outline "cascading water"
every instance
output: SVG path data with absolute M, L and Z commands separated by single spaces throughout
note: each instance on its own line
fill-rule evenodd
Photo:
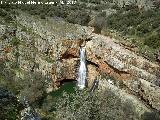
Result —
M 81 48 L 80 51 L 80 65 L 78 73 L 78 84 L 77 84 L 80 89 L 83 89 L 85 87 L 86 81 L 86 72 L 87 70 L 86 65 L 86 61 L 85 48 Z

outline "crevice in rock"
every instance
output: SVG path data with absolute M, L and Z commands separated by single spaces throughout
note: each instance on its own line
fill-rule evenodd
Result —
M 141 101 L 147 105 L 150 109 L 155 110 L 156 110 L 153 106 L 152 108 L 152 103 L 151 105 L 148 99 L 145 99 L 144 95 L 143 97 L 144 91 L 140 85 L 140 89 L 137 96 L 139 97 Z
M 152 104 L 150 104 L 149 99 L 145 98 L 145 96 L 143 96 L 144 92 L 143 88 L 142 88 L 140 83 L 138 86 L 138 91 L 137 92 L 132 89 L 124 83 L 122 81 L 123 88 L 119 88 L 122 89 L 124 89 L 127 93 L 133 95 L 138 99 L 145 105 L 146 105 L 146 107 L 154 111 L 158 111 L 153 107 L 152 108 Z
M 86 42 L 91 41 L 93 36 L 90 37 L 85 39 Z
M 105 61 L 104 61 L 114 72 L 120 74 L 120 75 L 123 74 L 130 74 L 127 72 L 118 70 L 118 69 L 112 66 Z
M 64 79 L 58 82 L 60 83 L 59 86 L 59 87 L 63 85 L 65 83 L 72 82 L 76 82 L 76 80 L 74 79 Z
M 99 67 L 100 66 L 95 63 L 88 60 L 85 61 L 87 61 L 87 65 L 88 64 L 95 66 L 95 67 Z
M 77 48 L 70 48 L 68 49 L 62 54 L 60 59 L 68 59 L 75 58 L 79 58 L 79 53 Z
M 75 58 L 79 58 L 77 56 L 70 54 L 69 55 L 66 51 L 65 55 L 64 53 L 60 59 L 68 59 Z
M 127 80 L 131 78 L 132 77 L 128 72 L 122 71 L 119 70 L 115 68 L 109 64 L 105 61 L 101 59 L 99 59 L 97 58 L 99 62 L 96 64 L 98 64 L 98 68 L 100 73 L 105 73 L 114 78 L 114 79 L 123 80 Z
M 125 89 L 129 92 L 128 93 L 133 95 L 138 99 L 150 109 L 153 110 L 158 111 L 156 109 L 152 107 L 152 106 L 149 102 L 149 100 L 145 99 L 142 94 L 143 94 L 144 90 L 142 90 L 142 89 L 139 85 L 140 89 L 139 87 L 139 92 L 136 92 L 132 90 L 127 86 L 124 84 L 123 85 L 127 88 Z

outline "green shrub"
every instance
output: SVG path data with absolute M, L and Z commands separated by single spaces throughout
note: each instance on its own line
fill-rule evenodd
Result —
M 14 93 L 12 93 L 1 87 L 0 88 L 0 99 L 1 97 L 0 102 L 0 119 L 3 120 L 14 120 L 18 119 L 19 113 L 19 108 L 18 110 L 19 105 L 16 98 L 13 94 Z
M 160 48 L 160 33 L 155 33 L 155 34 L 148 36 L 145 40 L 144 44 L 149 46 L 150 47 L 155 48 L 153 49 Z
M 0 8 L 0 16 L 4 17 L 5 16 L 7 15 L 7 12 Z
M 53 119 L 60 120 L 104 120 L 127 120 L 140 119 L 134 110 L 135 110 L 130 102 L 131 101 L 125 101 L 125 103 L 122 103 L 121 99 L 109 90 L 99 92 L 97 91 L 92 94 L 85 90 L 86 91 L 79 91 L 77 90 L 75 94 L 70 94 L 64 93 L 62 97 L 56 105 L 55 118 Z
M 17 37 L 13 37 L 11 43 L 13 46 L 16 46 L 20 44 L 20 41 Z
M 132 9 L 125 8 L 121 10 L 116 13 L 109 16 L 106 23 L 107 28 L 105 29 L 113 29 L 119 32 L 123 35 L 128 35 L 133 36 L 138 38 L 137 40 L 138 42 L 138 39 L 144 40 L 146 41 L 141 41 L 139 42 L 143 42 L 150 47 L 155 48 L 153 49 L 159 48 L 159 34 L 154 34 L 155 31 L 157 33 L 159 29 L 160 19 L 160 11 L 156 9 L 145 11 L 139 11 L 138 8 L 134 7 L 132 7 Z
M 83 25 L 88 25 L 89 21 L 90 21 L 90 17 L 88 13 L 84 11 L 73 11 L 67 16 L 66 20 L 71 23 Z
M 8 22 L 13 21 L 13 19 L 11 15 L 9 14 L 8 14 L 5 16 L 5 20 Z
M 41 19 L 45 19 L 45 14 L 43 13 L 41 13 L 40 16 Z
M 4 17 L 5 21 L 9 22 L 12 21 L 13 21 L 12 15 L 7 11 L 3 9 L 0 8 L 0 16 Z

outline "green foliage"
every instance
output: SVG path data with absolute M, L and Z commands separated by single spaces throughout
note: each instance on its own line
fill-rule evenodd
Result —
M 146 11 L 141 10 L 141 11 L 136 7 L 132 6 L 131 8 L 125 8 L 121 10 L 120 10 L 116 13 L 109 16 L 106 23 L 107 24 L 107 28 L 105 29 L 111 29 L 115 30 L 125 36 L 128 36 L 136 38 L 136 42 L 142 43 L 145 45 L 149 46 L 150 48 L 157 49 L 160 47 L 159 31 L 160 19 L 160 12 L 158 9 L 154 9 Z
M 148 112 L 145 112 L 142 117 L 143 120 L 152 120 L 150 119 L 155 120 L 159 120 L 160 118 L 160 116 L 158 112 L 150 112 L 152 113 Z
M 153 117 L 155 120 L 159 120 L 160 115 L 158 113 L 154 112 L 147 112 L 140 116 L 138 112 L 137 114 L 136 108 L 132 105 L 132 101 L 128 100 L 123 101 L 122 98 L 120 98 L 114 93 L 111 90 L 107 89 L 103 91 L 96 91 L 93 93 L 89 93 L 89 91 L 87 90 L 79 91 L 81 90 L 76 89 L 75 93 L 71 94 L 64 92 L 62 97 L 57 100 L 56 104 L 53 104 L 53 98 L 50 96 L 47 97 L 48 105 L 46 104 L 44 105 L 55 107 L 57 108 L 53 110 L 52 108 L 44 109 L 48 111 L 44 117 L 43 118 L 43 119 L 52 120 L 135 120 L 133 119 L 140 120 L 148 120 Z
M 41 17 L 39 18 L 45 19 L 47 17 L 58 17 L 63 18 L 69 22 L 83 25 L 87 25 L 90 19 L 89 15 L 86 9 L 87 9 L 86 4 L 80 4 L 78 3 L 74 5 L 56 5 L 58 4 L 50 5 L 37 5 L 39 4 L 33 5 L 27 5 L 23 4 L 19 5 L 2 5 L 2 11 L 0 8 L 0 14 L 3 18 L 5 15 L 6 20 L 10 21 L 13 20 L 13 16 L 11 16 L 12 11 L 14 11 L 14 9 L 19 9 L 23 11 L 27 12 L 32 15 L 37 15 Z M 22 2 L 27 2 L 24 0 L 22 0 Z M 57 0 L 59 4 L 59 2 L 61 0 Z M 44 1 L 46 2 L 45 0 L 41 0 L 44 2 Z M 10 0 L 8 1 L 12 2 Z M 16 14 L 15 12 L 14 15 Z M 75 18 L 77 19 L 74 19 Z
M 13 46 L 18 46 L 20 44 L 20 40 L 16 37 L 13 37 L 11 43 Z
M 103 96 L 103 98 L 97 94 L 97 93 L 93 95 L 88 94 L 88 92 L 87 91 L 81 92 L 82 91 L 77 91 L 76 94 L 72 95 L 64 94 L 62 98 L 60 103 L 55 106 L 57 106 L 56 117 L 57 120 L 71 119 L 72 120 L 74 119 L 79 120 L 101 120 L 109 118 L 109 116 L 112 117 L 110 116 L 114 117 L 116 115 L 112 116 L 113 114 L 108 115 L 110 114 L 107 111 L 111 111 L 111 107 L 109 110 L 106 110 L 109 108 L 106 106 L 108 103 L 108 106 L 113 105 L 115 104 L 112 99 L 111 101 L 109 99 L 108 102 L 105 96 Z M 108 98 L 110 99 L 112 97 Z
M 96 4 L 100 4 L 102 2 L 99 0 L 79 0 L 82 2 L 87 2 Z
M 101 33 L 102 28 L 106 26 L 105 25 L 106 13 L 104 12 L 102 12 L 98 14 L 95 18 L 95 20 L 94 25 L 91 26 L 94 26 L 96 34 L 97 33 Z
M 155 33 L 151 35 L 147 36 L 144 42 L 145 45 L 149 45 L 147 46 L 157 49 L 155 48 L 160 48 L 160 33 L 158 32 L 159 33 Z
M 84 11 L 74 11 L 76 12 L 72 12 L 67 16 L 66 20 L 69 22 L 82 25 L 87 25 L 89 23 L 90 19 L 90 18 L 89 14 Z
M 0 9 L 0 16 L 4 17 L 5 16 L 7 15 L 7 12 L 2 9 Z
M 9 91 L 2 87 L 0 87 L 0 119 L 3 120 L 14 120 L 19 119 L 20 104 L 17 102 L 17 98 L 15 97 L 13 93 L 9 92 Z
M 29 102 L 36 102 L 34 101 L 38 100 L 42 98 L 45 92 L 45 79 L 46 79 L 41 73 L 35 72 L 26 72 L 19 68 L 17 68 L 17 63 L 12 62 L 8 63 L 10 67 L 9 68 L 5 66 L 6 62 L 0 64 L 1 69 L 0 70 L 0 86 L 3 85 L 1 86 L 5 87 L 11 91 L 16 94 L 20 94 L 23 98 L 25 95 Z
M 1 8 L 0 9 L 0 16 L 4 18 L 6 22 L 14 21 L 13 20 L 13 18 L 11 14 L 7 11 Z
M 99 0 L 89 0 L 90 3 L 100 4 L 102 2 Z
M 41 19 L 45 19 L 45 14 L 43 13 L 41 13 L 40 16 Z
M 160 23 L 159 21 L 160 17 L 160 12 L 155 10 L 145 11 L 141 12 L 137 8 L 127 11 L 119 11 L 119 12 L 108 17 L 107 24 L 108 27 L 114 29 L 118 30 L 119 31 L 125 33 L 123 34 L 133 33 L 130 35 L 132 35 L 137 33 L 130 32 L 130 28 L 132 28 L 136 30 L 134 31 L 140 33 L 137 35 L 141 36 L 140 35 L 144 36 L 145 34 L 150 32 L 159 27 L 160 26 L 156 26 Z
M 70 94 L 64 93 L 62 97 L 58 100 L 55 106 L 56 106 L 56 111 L 54 112 L 54 116 L 51 118 L 49 119 L 64 120 L 108 120 L 126 120 L 139 119 L 139 118 L 135 112 L 134 109 L 131 104 L 130 101 L 125 101 L 125 103 L 121 103 L 123 102 L 113 93 L 109 90 L 99 92 L 97 91 L 94 93 L 90 93 L 86 90 L 82 91 L 76 90 L 76 93 L 72 94 Z
M 5 87 L 14 93 L 16 93 L 17 92 L 16 87 L 14 83 L 14 78 L 15 74 L 14 71 L 13 71 L 5 66 L 7 65 L 5 64 L 11 64 L 8 62 L 1 62 L 0 65 L 1 69 L 0 70 L 0 77 L 1 75 L 0 83 L 0 87 L 3 87 L 1 86 Z
M 50 63 L 54 63 L 54 60 L 51 58 L 47 56 L 46 55 L 45 60 Z

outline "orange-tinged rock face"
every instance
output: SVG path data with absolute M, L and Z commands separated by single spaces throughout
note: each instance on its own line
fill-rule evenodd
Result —
M 10 53 L 12 51 L 12 47 L 5 47 L 4 50 L 5 53 Z
M 88 87 L 91 87 L 95 79 L 97 79 L 97 75 L 98 77 L 100 73 L 99 74 L 98 68 L 93 65 L 90 64 L 87 66 L 88 70 L 87 76 L 88 80 L 87 78 L 88 82 L 87 80 L 88 83 Z
M 73 47 L 77 47 L 78 45 L 78 47 L 82 44 L 84 40 L 63 40 L 61 41 L 62 45 L 62 46 L 66 46 L 67 47 L 68 46 Z
M 77 58 L 73 58 L 71 59 L 62 59 L 61 62 L 60 60 L 58 64 L 53 65 L 52 72 L 52 78 L 55 86 L 59 86 L 61 81 L 68 79 L 67 80 L 73 79 L 71 80 L 76 80 L 77 74 L 77 70 L 78 60 Z
M 57 44 L 55 46 L 52 53 L 54 54 L 52 55 L 56 61 L 59 61 L 55 63 L 52 68 L 53 81 L 54 81 L 56 85 L 57 83 L 55 82 L 59 81 L 62 81 L 67 79 L 70 80 L 68 79 L 76 80 L 78 70 L 79 56 L 79 51 L 80 47 L 84 42 L 85 41 L 80 39 L 74 40 L 67 40 L 63 39 L 65 40 L 59 40 Z
M 77 48 L 71 48 L 67 49 L 67 50 L 63 55 L 62 53 L 61 59 L 65 59 L 78 58 L 79 54 L 79 49 Z
M 93 34 L 94 38 L 93 36 L 92 40 L 86 43 L 87 59 L 92 62 L 98 65 L 100 70 L 101 71 L 109 74 L 116 78 L 116 79 L 119 78 L 123 80 L 123 79 L 127 79 L 131 77 L 136 77 L 144 79 L 150 81 L 156 79 L 156 73 L 160 67 L 156 64 L 149 61 L 142 57 L 137 55 L 133 52 L 118 44 L 112 39 L 101 35 Z
M 101 72 L 99 73 L 104 73 L 109 75 L 110 76 L 114 77 L 115 79 L 122 80 L 127 80 L 131 79 L 131 75 L 128 73 L 122 71 L 116 70 L 118 69 L 113 68 L 106 63 L 102 60 L 98 60 L 100 61 L 97 63 L 99 65 L 99 69 L 97 69 Z
M 160 99 L 159 98 L 159 90 L 160 92 L 159 86 L 155 84 L 157 80 L 158 81 L 159 81 L 157 74 L 159 71 L 160 67 L 158 64 L 151 62 L 144 58 L 138 55 L 132 51 L 114 42 L 114 40 L 107 37 L 105 37 L 101 35 L 94 34 L 94 36 L 92 40 L 86 43 L 87 59 L 88 60 L 93 63 L 97 65 L 97 69 L 99 72 L 99 74 L 103 73 L 107 74 L 112 77 L 116 80 L 121 80 L 123 84 L 132 91 L 141 95 L 142 98 L 146 101 L 154 108 L 158 110 L 160 109 L 159 104 Z M 158 82 L 156 83 L 159 84 Z M 157 91 L 155 92 L 152 91 Z

